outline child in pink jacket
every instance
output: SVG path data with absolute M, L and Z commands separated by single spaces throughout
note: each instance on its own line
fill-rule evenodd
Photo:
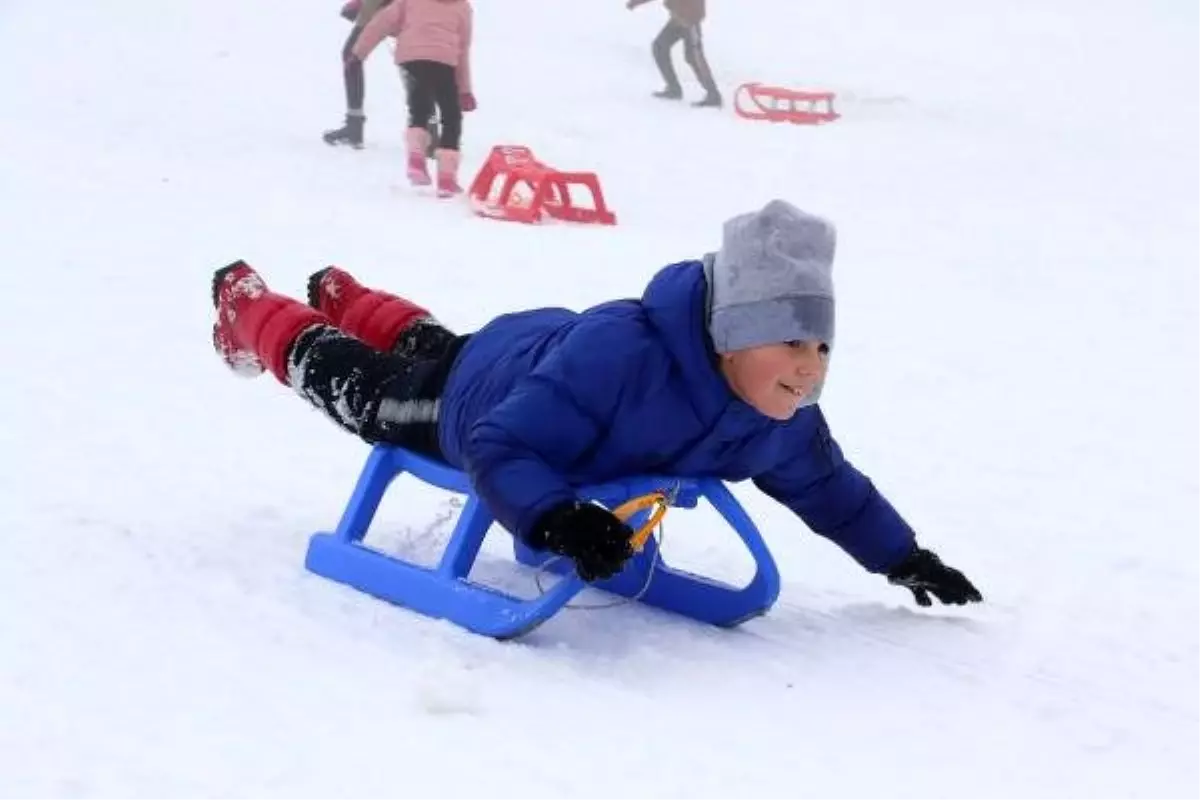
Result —
M 447 197 L 463 191 L 458 183 L 459 151 L 462 129 L 462 112 L 476 109 L 476 101 L 472 92 L 469 55 L 472 35 L 472 7 L 469 0 L 395 0 L 373 17 L 363 30 L 349 57 L 362 61 L 388 35 L 396 36 L 395 60 L 401 69 L 406 84 L 409 116 L 406 137 L 408 156 L 407 176 L 414 185 L 425 186 L 432 182 L 426 167 L 425 152 L 430 142 L 426 128 L 436 103 L 442 126 L 436 151 L 438 196 Z

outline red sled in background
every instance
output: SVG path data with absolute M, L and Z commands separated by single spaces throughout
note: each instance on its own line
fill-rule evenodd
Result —
M 738 116 L 746 119 L 799 124 L 821 124 L 837 120 L 841 116 L 834 108 L 834 93 L 823 91 L 806 91 L 767 86 L 760 83 L 747 83 L 740 86 L 735 94 L 734 107 Z
M 469 188 L 469 197 L 477 213 L 482 216 L 531 224 L 540 222 L 544 214 L 556 219 L 577 223 L 616 224 L 616 216 L 607 208 L 596 174 L 589 172 L 563 172 L 538 161 L 529 148 L 517 145 L 502 145 L 494 147 Z M 593 208 L 574 205 L 570 191 L 573 185 L 590 193 Z M 502 179 L 499 192 L 493 197 L 492 190 L 498 177 Z

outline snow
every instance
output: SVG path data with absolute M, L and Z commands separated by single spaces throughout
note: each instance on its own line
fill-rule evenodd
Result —
M 333 2 L 72 3 L 52 14 L 33 0 L 13 0 L 0 9 L 0 288 L 5 375 L 0 392 L 0 796 L 465 796 L 1197 796 L 1200 792 L 1198 348 L 1197 5 L 1176 0 L 1018 0 L 981 6 L 940 0 L 711 3 L 705 45 L 728 101 L 742 81 L 835 90 L 843 119 L 823 127 L 772 125 L 658 102 L 648 43 L 664 19 L 658 3 L 627 13 L 617 2 L 533 0 L 476 3 L 478 111 L 467 117 L 463 177 L 469 180 L 492 144 L 524 144 L 553 165 L 597 171 L 618 226 L 520 225 L 475 218 L 464 204 L 418 196 L 402 180 L 403 95 L 385 46 L 367 63 L 367 149 L 330 150 L 318 137 L 343 111 L 337 58 L 346 29 Z M 978 582 L 987 603 L 968 609 L 916 609 L 907 593 L 866 572 L 748 484 L 734 487 L 766 532 L 784 575 L 780 601 L 768 615 L 726 632 L 632 605 L 561 613 L 528 639 L 501 644 L 364 596 L 303 571 L 307 536 L 335 524 L 367 450 L 269 377 L 235 378 L 210 350 L 212 270 L 245 257 L 273 287 L 302 297 L 306 275 L 331 262 L 428 305 L 448 325 L 466 331 L 507 310 L 634 296 L 659 266 L 715 248 L 721 220 L 778 196 L 838 224 L 839 343 L 822 402 L 838 440 L 935 550 Z M 386 499 L 371 538 L 384 550 L 432 560 L 459 507 L 452 498 L 402 478 Z M 667 516 L 667 558 L 736 580 L 748 566 L 713 516 L 697 510 Z M 534 572 L 513 565 L 501 530 L 487 541 L 478 572 L 515 590 L 534 591 Z M 690 100 L 699 89 L 675 53 Z

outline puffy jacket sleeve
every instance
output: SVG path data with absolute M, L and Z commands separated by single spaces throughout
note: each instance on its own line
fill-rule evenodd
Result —
M 768 473 L 755 478 L 755 485 L 792 510 L 813 531 L 838 545 L 868 571 L 880 573 L 895 565 L 909 552 L 915 539 L 914 532 L 872 482 L 845 459 L 840 448 L 831 435 L 826 422 L 818 407 L 818 420 L 806 441 L 800 442 L 794 454 Z
M 567 470 L 606 435 L 623 399 L 647 371 L 647 348 L 624 326 L 612 322 L 598 321 L 577 325 L 531 373 L 516 384 L 510 394 L 472 427 L 464 449 L 464 467 L 476 491 L 501 525 L 526 542 L 540 515 L 556 504 L 576 498 L 565 477 Z
M 471 54 L 473 35 L 473 9 L 469 3 L 464 3 L 461 18 L 461 47 L 458 63 L 456 70 L 457 87 L 460 93 L 473 93 L 471 65 Z

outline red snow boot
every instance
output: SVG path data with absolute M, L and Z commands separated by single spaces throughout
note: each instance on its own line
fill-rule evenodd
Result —
M 426 128 L 409 127 L 406 131 L 407 159 L 407 167 L 406 172 L 409 182 L 415 186 L 429 186 L 432 181 L 427 169 L 426 158 L 431 142 L 431 135 Z
M 308 304 L 326 315 L 336 327 L 381 352 L 390 351 L 401 333 L 419 321 L 431 318 L 430 312 L 412 302 L 389 293 L 362 286 L 349 273 L 334 266 L 329 266 L 311 275 L 308 281 Z
M 437 170 L 437 193 L 440 198 L 447 198 L 462 193 L 462 189 L 458 182 L 458 173 L 461 155 L 459 151 L 439 148 L 436 152 Z
M 301 332 L 311 327 L 331 323 L 325 315 L 296 300 L 270 291 L 257 273 L 242 260 L 215 271 L 212 283 L 212 299 L 217 312 L 217 320 L 213 328 L 214 347 L 230 368 L 240 375 L 253 378 L 268 369 L 281 383 L 287 385 L 287 355 L 292 345 Z

